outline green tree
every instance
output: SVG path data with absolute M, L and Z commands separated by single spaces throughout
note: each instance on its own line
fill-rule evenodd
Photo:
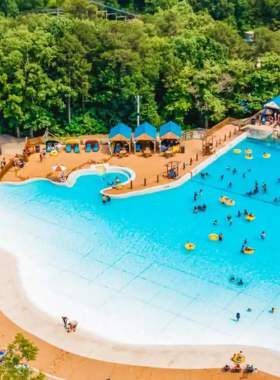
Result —
M 14 341 L 8 345 L 6 354 L 2 360 L 0 367 L 0 380 L 12 380 L 27 379 L 31 378 L 34 380 L 42 380 L 46 377 L 40 372 L 37 376 L 31 369 L 23 365 L 30 361 L 34 361 L 38 354 L 39 350 L 30 340 L 26 339 L 23 335 L 19 333 L 15 337 Z
M 7 16 L 11 16 L 14 17 L 18 15 L 19 11 L 16 1 L 17 0 L 1 0 L 0 7 L 0 13 L 3 12 L 3 14 Z

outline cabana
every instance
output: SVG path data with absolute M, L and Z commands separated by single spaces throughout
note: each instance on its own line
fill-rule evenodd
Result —
M 131 139 L 132 129 L 124 124 L 122 123 L 121 123 L 116 126 L 112 128 L 111 128 L 109 136 L 109 146 L 111 154 L 115 153 L 119 153 L 122 151 L 130 152 L 131 150 Z
M 94 139 L 90 139 L 85 142 L 85 152 L 98 152 L 100 148 L 100 144 L 99 140 Z
M 46 142 L 46 152 L 51 152 L 53 147 L 57 144 L 59 144 L 59 141 L 55 140 L 49 140 L 47 141 Z
M 72 139 L 74 140 L 69 140 L 65 142 L 66 148 L 66 152 L 68 153 L 72 152 L 73 149 L 75 153 L 79 153 L 80 151 L 80 142 L 81 141 L 77 140 Z
M 146 148 L 150 149 L 150 150 L 155 152 L 156 150 L 156 139 L 157 129 L 153 126 L 147 122 L 146 122 L 136 128 L 134 134 L 133 142 L 134 148 L 134 153 L 140 152 L 142 150 Z
M 280 108 L 280 95 L 279 95 L 275 97 L 270 100 L 266 103 L 264 105 L 265 108 L 273 109 L 274 110 L 278 110 L 279 112 Z
M 178 125 L 171 121 L 167 122 L 167 123 L 160 127 L 159 135 L 160 139 L 160 150 L 164 152 L 167 150 L 171 150 L 173 154 L 174 153 L 180 152 L 180 142 L 182 135 L 182 128 Z

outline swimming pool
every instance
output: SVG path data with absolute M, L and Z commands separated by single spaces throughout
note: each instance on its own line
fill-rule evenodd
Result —
M 91 176 L 80 177 L 72 188 L 57 186 L 47 181 L 37 181 L 19 186 L 5 185 L 0 186 L 0 247 L 17 255 L 24 287 L 29 297 L 40 309 L 58 319 L 63 315 L 78 319 L 80 327 L 117 341 L 138 344 L 218 344 L 243 343 L 280 350 L 280 320 L 276 317 L 280 306 L 280 262 L 278 240 L 279 203 L 272 202 L 276 196 L 280 197 L 280 183 L 276 182 L 280 174 L 277 170 L 280 152 L 276 147 L 263 143 L 246 140 L 237 146 L 244 151 L 247 147 L 253 150 L 254 160 L 245 160 L 244 153 L 237 155 L 230 151 L 205 169 L 211 175 L 203 180 L 199 174 L 182 186 L 172 190 L 142 196 L 123 199 L 114 199 L 106 205 L 102 204 L 100 190 L 115 179 L 116 174 L 109 174 L 103 177 Z M 245 255 L 240 252 L 245 237 L 255 250 L 254 255 Z M 245 210 L 256 214 L 256 220 L 248 223 L 243 216 L 238 219 L 237 212 Z M 222 194 L 235 200 L 236 204 L 232 207 L 223 206 L 218 200 Z M 256 179 L 259 183 L 260 193 L 249 198 L 243 194 L 254 189 Z M 223 242 L 210 241 L 207 236 L 211 233 L 223 233 Z M 207 211 L 193 214 L 193 206 L 207 204 Z M 244 285 L 239 286 L 230 282 L 230 276 L 243 279 Z M 187 251 L 184 247 L 188 240 L 197 245 L 194 251 Z M 201 189 L 204 194 L 195 202 L 192 194 Z M 262 159 L 263 151 L 271 154 L 271 159 Z M 267 184 L 267 195 L 262 192 L 262 182 Z M 230 213 L 234 224 L 230 226 L 226 219 Z M 235 322 L 236 311 L 241 314 L 240 323 Z M 264 230 L 267 236 L 265 240 L 261 240 L 260 233 Z M 273 306 L 276 310 L 276 315 L 268 312 Z M 216 218 L 219 225 L 212 226 Z M 232 173 L 233 168 L 237 168 L 237 174 Z M 125 180 L 121 173 L 118 178 Z M 225 169 L 230 164 L 231 170 Z M 232 181 L 232 188 L 227 187 Z

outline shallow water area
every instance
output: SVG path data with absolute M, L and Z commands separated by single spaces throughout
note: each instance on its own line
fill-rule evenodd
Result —
M 277 145 L 255 142 L 248 139 L 234 147 L 242 150 L 242 154 L 235 154 L 231 150 L 205 169 L 210 175 L 203 178 L 199 174 L 179 188 L 152 194 L 122 199 L 112 199 L 110 203 L 102 204 L 100 191 L 116 178 L 116 174 L 108 174 L 102 177 L 92 175 L 80 177 L 72 188 L 58 186 L 46 181 L 35 181 L 27 185 L 0 185 L 0 247 L 16 255 L 19 261 L 20 271 L 24 287 L 31 301 L 47 313 L 58 319 L 63 315 L 78 319 L 80 327 L 117 341 L 136 344 L 220 344 L 241 343 L 280 350 L 280 320 L 276 317 L 280 306 L 280 258 L 278 244 L 279 203 L 273 199 L 280 196 L 279 169 L 280 152 Z M 243 216 L 237 217 L 238 209 L 243 213 L 244 209 L 255 214 L 256 220 L 249 222 Z M 255 251 L 253 255 L 240 253 L 244 238 Z M 235 200 L 235 205 L 230 207 L 218 202 L 221 195 Z M 223 242 L 211 241 L 207 236 L 212 233 L 223 234 Z M 193 213 L 194 205 L 207 204 L 206 212 Z M 255 181 L 259 181 L 259 193 L 250 197 L 244 194 L 255 189 Z M 245 160 L 245 148 L 253 149 L 253 160 Z M 194 251 L 187 251 L 184 247 L 188 240 L 196 245 Z M 238 280 L 242 278 L 244 285 L 239 286 L 229 280 L 233 276 Z M 194 202 L 194 193 L 202 189 L 202 195 Z M 237 323 L 234 317 L 238 311 L 242 319 Z M 267 184 L 267 193 L 263 193 L 262 182 Z M 263 152 L 271 154 L 269 159 L 263 159 Z M 262 231 L 267 233 L 264 241 L 260 236 Z M 226 220 L 229 214 L 232 218 L 232 225 Z M 275 314 L 268 312 L 273 306 L 276 310 Z M 119 173 L 119 177 L 122 181 L 126 178 Z M 217 227 L 213 225 L 214 219 L 218 221 Z

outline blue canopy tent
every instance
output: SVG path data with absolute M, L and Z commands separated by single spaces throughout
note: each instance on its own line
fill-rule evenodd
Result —
M 165 150 L 164 146 L 165 147 L 171 147 L 173 152 L 175 153 L 180 151 L 180 141 L 182 137 L 182 128 L 178 125 L 175 123 L 171 121 L 168 122 L 160 127 L 159 135 L 160 139 L 160 143 L 163 147 L 162 146 L 162 150 Z
M 155 153 L 156 149 L 156 141 L 157 129 L 153 126 L 147 122 L 145 122 L 136 128 L 134 134 L 133 142 L 134 148 L 134 152 L 139 152 L 141 149 L 143 144 L 145 144 L 145 146 L 149 146 L 151 149 L 151 144 L 153 144 L 153 149 Z
M 131 149 L 131 141 L 132 129 L 124 124 L 122 123 L 121 123 L 116 126 L 112 128 L 111 128 L 109 136 L 109 145 L 111 153 L 119 153 L 121 149 L 126 149 L 129 153 Z
M 265 107 L 276 110 L 280 110 L 280 95 L 279 95 L 275 97 L 270 100 L 264 104 L 264 108 Z

